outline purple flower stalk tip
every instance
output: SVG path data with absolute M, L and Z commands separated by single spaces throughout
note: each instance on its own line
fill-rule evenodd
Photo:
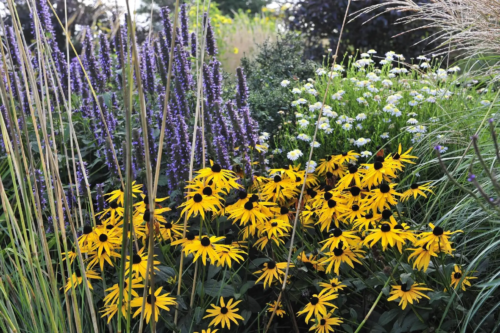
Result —
M 466 179 L 470 182 L 471 182 L 476 179 L 476 176 L 473 174 L 469 174 L 468 179 Z

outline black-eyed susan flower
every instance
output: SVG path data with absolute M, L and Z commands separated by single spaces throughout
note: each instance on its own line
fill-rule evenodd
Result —
M 183 228 L 184 227 L 177 222 L 166 222 L 161 224 L 160 223 L 159 234 L 160 239 L 167 241 L 174 241 L 182 237 Z
M 223 245 L 219 247 L 218 246 L 218 251 L 217 253 L 219 257 L 219 259 L 217 262 L 217 266 L 226 266 L 230 268 L 232 267 L 232 261 L 235 261 L 237 263 L 244 260 L 242 256 L 245 252 L 231 245 Z
M 271 303 L 267 303 L 268 307 L 267 311 L 271 313 L 274 312 L 277 316 L 283 318 L 285 314 L 286 316 L 286 312 L 283 308 L 283 306 L 281 302 L 277 303 L 277 301 L 275 301 Z
M 345 207 L 345 210 L 339 217 L 342 221 L 346 223 L 351 224 L 358 220 L 362 218 L 365 213 L 358 204 L 353 204 L 353 205 Z
M 342 319 L 337 317 L 332 317 L 333 313 L 333 311 L 324 316 L 320 316 L 317 318 L 317 322 L 308 330 L 311 331 L 315 330 L 315 333 L 325 333 L 334 332 L 334 326 L 338 326 L 343 323 Z
M 372 164 L 364 164 L 367 168 L 364 174 L 362 185 L 370 189 L 381 184 L 383 180 L 389 182 L 396 177 L 394 165 L 388 162 L 383 161 L 383 157 L 377 157 L 377 160 Z
M 259 278 L 255 282 L 256 284 L 260 281 L 264 279 L 264 290 L 268 284 L 270 287 L 274 280 L 278 280 L 282 282 L 281 276 L 284 276 L 285 272 L 283 270 L 287 267 L 287 262 L 276 263 L 275 261 L 271 261 L 263 264 L 264 268 L 255 272 L 254 274 L 261 274 Z M 294 265 L 290 263 L 290 267 L 294 267 Z
M 124 198 L 125 194 L 123 188 L 119 188 L 121 189 L 116 190 L 104 195 L 109 197 L 105 201 L 111 202 L 116 200 L 117 205 L 123 205 L 124 201 Z M 139 184 L 136 184 L 136 181 L 132 181 L 132 197 L 134 198 L 136 197 L 135 193 L 142 193 L 141 189 L 143 185 Z
M 116 225 L 123 216 L 124 214 L 124 208 L 119 206 L 117 202 L 113 201 L 109 203 L 109 207 L 101 212 L 96 214 L 96 216 L 102 221 L 102 225 L 104 228 L 107 224 L 111 224 L 112 226 Z M 107 218 L 103 218 L 109 213 L 111 215 Z
M 417 268 L 419 270 L 427 271 L 430 261 L 432 257 L 438 257 L 437 253 L 439 252 L 438 244 L 435 243 L 431 244 L 427 243 L 415 248 L 410 248 L 407 250 L 413 251 L 408 258 L 409 261 L 414 258 L 413 265 L 413 269 Z
M 354 227 L 361 231 L 363 229 L 365 230 L 372 229 L 376 228 L 376 225 L 380 222 L 382 218 L 382 214 L 373 214 L 371 211 L 370 213 L 366 213 L 362 218 L 355 222 Z
M 178 305 L 174 297 L 169 297 L 169 293 L 167 293 L 160 295 L 162 291 L 162 287 L 160 287 L 152 294 L 150 288 L 149 294 L 146 298 L 144 309 L 144 317 L 147 323 L 149 323 L 153 312 L 153 302 L 154 304 L 154 313 L 155 317 L 154 319 L 157 323 L 160 310 L 161 309 L 168 311 L 171 309 L 168 306 Z M 130 302 L 130 306 L 133 308 L 138 307 L 137 311 L 134 313 L 133 318 L 137 317 L 141 312 L 142 305 L 143 301 L 143 297 L 137 297 Z
M 339 222 L 340 216 L 344 213 L 345 209 L 343 202 L 341 198 L 334 197 L 330 199 L 323 204 L 322 208 L 317 211 L 319 218 L 316 224 L 320 224 L 321 231 L 327 230 L 331 228 L 331 224 L 333 221 L 338 229 L 340 227 Z
M 431 291 L 432 289 L 424 287 L 424 284 L 415 283 L 409 287 L 406 283 L 403 283 L 399 285 L 393 285 L 389 295 L 391 295 L 388 299 L 388 301 L 395 301 L 398 299 L 400 299 L 399 305 L 402 306 L 403 311 L 405 309 L 408 303 L 412 304 L 416 301 L 418 303 L 421 298 L 424 297 L 430 299 L 427 295 L 423 294 L 422 291 Z
M 213 236 L 209 237 L 207 236 L 203 236 L 198 240 L 196 240 L 192 243 L 184 247 L 186 253 L 193 253 L 194 257 L 193 261 L 195 262 L 201 257 L 204 266 L 206 265 L 207 257 L 210 259 L 211 263 L 215 264 L 220 258 L 218 254 L 222 247 L 222 245 L 216 243 L 224 239 L 224 237 L 219 237 Z
M 309 269 L 313 269 L 319 272 L 325 271 L 323 260 L 319 259 L 317 255 L 313 255 L 312 253 L 308 255 L 303 251 L 302 251 L 297 258 L 299 260 Z
M 337 292 L 340 290 L 342 290 L 347 287 L 347 286 L 342 283 L 338 278 L 332 278 L 334 279 L 330 279 L 328 283 L 324 282 L 319 283 L 319 286 L 323 287 L 323 289 L 328 291 L 336 293 Z
M 348 173 L 347 173 L 338 181 L 337 185 L 337 189 L 340 191 L 352 186 L 351 184 L 352 184 L 360 188 L 361 187 L 361 178 L 363 173 L 362 169 L 360 169 L 355 165 L 349 165 L 348 169 Z
M 108 255 L 112 253 L 117 248 L 121 245 L 121 239 L 120 235 L 119 230 L 114 228 L 110 230 L 105 228 L 100 228 L 95 230 L 96 234 L 93 242 L 92 251 L 97 251 L 99 257 L 102 253 L 105 250 Z
M 350 267 L 354 268 L 354 262 L 362 264 L 357 258 L 361 256 L 364 252 L 364 251 L 356 249 L 348 249 L 350 248 L 343 249 L 340 247 L 336 247 L 332 252 L 328 252 L 327 256 L 323 262 L 326 265 L 328 262 L 328 265 L 326 269 L 326 273 L 329 273 L 334 269 L 335 274 L 339 275 L 339 270 L 341 263 L 346 262 Z
M 415 200 L 419 194 L 420 195 L 426 198 L 427 198 L 427 196 L 424 192 L 434 193 L 431 189 L 430 185 L 429 187 L 430 182 L 427 183 L 419 185 L 417 183 L 413 183 L 410 187 L 409 189 L 402 193 L 401 198 L 400 198 L 402 202 L 404 202 L 410 198 L 412 196 L 413 196 Z
M 342 164 L 347 163 L 356 162 L 358 157 L 360 156 L 359 154 L 353 151 L 349 151 L 347 152 L 343 152 L 340 154 L 339 155 L 335 155 L 334 158 L 338 163 Z
M 220 210 L 221 206 L 219 200 L 212 196 L 207 196 L 201 195 L 197 193 L 179 206 L 184 208 L 181 213 L 183 216 L 186 212 L 188 220 L 191 216 L 195 217 L 199 215 L 204 219 L 206 212 L 211 211 L 217 211 L 218 207 Z
M 344 231 L 338 228 L 335 228 L 329 231 L 329 238 L 319 243 L 321 244 L 324 243 L 321 250 L 329 249 L 329 251 L 333 251 L 335 248 L 339 247 L 344 249 L 350 247 L 349 244 L 355 245 L 352 243 L 359 241 L 359 237 L 355 235 L 353 231 Z
M 322 290 L 319 294 L 315 294 L 310 297 L 309 302 L 301 311 L 297 312 L 297 316 L 301 316 L 303 314 L 307 314 L 304 322 L 308 323 L 310 319 L 313 315 L 317 319 L 323 316 L 326 316 L 328 312 L 327 307 L 336 309 L 336 306 L 329 302 L 337 298 L 338 298 L 338 294 L 333 293 L 325 290 Z
M 82 284 L 83 280 L 83 276 L 79 267 L 76 267 L 75 271 L 73 272 L 72 276 L 67 278 L 67 282 L 65 288 L 65 292 L 66 292 L 72 288 Z M 90 279 L 99 279 L 100 281 L 101 277 L 98 274 L 98 273 L 92 270 L 86 270 L 85 272 L 87 279 L 87 283 L 88 287 L 92 290 L 93 288 Z
M 231 209 L 227 209 L 230 214 L 228 218 L 234 220 L 234 222 L 239 221 L 241 226 L 247 225 L 248 221 L 253 225 L 264 223 L 265 220 L 270 217 L 270 212 L 261 208 L 267 205 L 273 205 L 272 203 L 264 202 L 254 202 L 250 200 L 244 204 L 243 207 L 235 207 Z
M 397 168 L 401 171 L 404 166 L 404 163 L 409 163 L 414 164 L 416 163 L 411 160 L 414 159 L 418 159 L 416 158 L 418 157 L 409 155 L 409 154 L 413 148 L 408 149 L 405 153 L 402 153 L 402 148 L 401 144 L 399 144 L 398 151 L 387 158 L 387 162 L 395 164 L 395 168 Z
M 268 237 L 266 234 L 258 239 L 257 240 L 253 245 L 261 251 L 263 251 L 267 244 L 271 241 L 278 247 L 279 247 L 285 243 L 285 242 L 282 238 L 274 237 L 276 236 Z M 251 226 L 244 228 L 247 229 Z
M 196 235 L 192 232 L 187 232 L 185 237 L 172 242 L 171 245 L 173 246 L 182 245 L 183 249 L 194 242 L 198 239 L 198 236 Z
M 442 227 L 438 226 L 434 226 L 431 222 L 429 225 L 433 232 L 423 232 L 420 236 L 420 240 L 416 242 L 415 246 L 421 246 L 427 243 L 431 244 L 436 243 L 439 245 L 439 250 L 443 252 L 452 252 L 451 244 L 448 237 L 455 233 L 462 232 L 462 230 L 453 231 L 453 232 L 449 231 L 445 231 Z
M 131 272 L 135 273 L 135 278 L 143 277 L 141 278 L 146 279 L 147 269 L 147 264 L 148 256 L 145 252 L 145 246 L 136 253 L 131 256 L 133 257 L 127 256 L 125 268 L 125 275 L 127 275 Z M 160 264 L 160 262 L 154 259 L 152 263 L 155 271 L 160 269 L 155 266 Z M 132 261 L 132 264 L 129 263 Z M 153 256 L 156 257 L 156 255 Z
M 234 299 L 232 297 L 226 304 L 222 296 L 220 299 L 220 307 L 214 304 L 210 304 L 213 309 L 207 309 L 206 311 L 208 314 L 202 318 L 204 319 L 207 318 L 214 317 L 208 326 L 216 326 L 221 325 L 224 329 L 226 325 L 230 330 L 230 325 L 232 320 L 236 325 L 239 325 L 238 320 L 244 320 L 244 318 L 237 313 L 239 309 L 234 307 L 241 302 L 241 300 L 233 303 Z
M 118 311 L 118 304 L 116 303 L 111 303 L 113 304 L 105 305 L 103 308 L 100 312 L 103 313 L 102 318 L 107 317 L 108 317 L 107 323 L 109 323 L 114 316 L 115 316 Z M 123 300 L 122 302 L 121 311 L 123 317 L 126 318 L 130 306 L 129 302 Z
M 458 265 L 454 265 L 454 270 L 451 274 L 451 286 L 455 288 L 456 289 L 460 286 L 463 291 L 466 291 L 466 287 L 471 287 L 471 285 L 470 280 L 475 279 L 478 277 L 468 276 L 464 276 L 464 274 L 460 266 Z
M 262 233 L 267 233 L 268 238 L 275 237 L 283 237 L 291 226 L 288 221 L 286 222 L 282 220 L 278 219 L 274 219 L 267 222 L 265 222 L 262 228 Z
M 63 252 L 61 253 L 62 257 L 62 260 L 70 260 L 68 261 L 72 264 L 74 260 L 77 256 L 77 253 L 72 249 L 70 250 L 67 251 L 69 252 Z
M 390 205 L 396 205 L 397 203 L 396 196 L 400 196 L 401 194 L 395 191 L 394 188 L 397 184 L 388 184 L 384 183 L 380 184 L 379 188 L 372 189 L 369 196 L 364 200 L 366 206 L 375 211 L 382 211 L 386 208 L 390 208 Z
M 103 249 L 102 253 L 99 255 L 97 251 L 93 251 L 89 252 L 89 261 L 87 267 L 89 269 L 93 269 L 93 267 L 99 263 L 99 264 L 101 271 L 104 269 L 104 263 L 107 262 L 111 267 L 115 267 L 114 266 L 112 259 L 113 257 L 118 258 L 122 257 L 121 256 L 121 255 L 113 250 L 109 253 L 104 249 Z
M 370 234 L 365 238 L 364 243 L 368 245 L 369 247 L 373 247 L 377 242 L 381 241 L 383 251 L 385 251 L 390 244 L 391 247 L 395 246 L 397 241 L 404 242 L 404 239 L 400 236 L 401 230 L 394 228 L 396 224 L 387 222 L 383 222 L 379 228 L 373 229 L 369 229 Z
M 289 178 L 285 178 L 280 175 L 275 175 L 272 179 L 263 185 L 262 190 L 262 195 L 264 200 L 268 201 L 277 202 L 277 201 L 281 203 L 290 198 L 294 197 L 298 191 L 296 188 L 295 182 Z
M 367 191 L 362 189 L 362 188 L 355 186 L 351 186 L 353 187 L 348 188 L 344 195 L 342 196 L 346 199 L 345 200 L 344 204 L 347 206 L 351 206 L 355 204 L 361 205 L 361 200 L 366 196 L 367 192 Z
M 84 251 L 88 248 L 92 248 L 92 245 L 95 235 L 93 228 L 89 225 L 88 224 L 84 226 L 82 235 L 78 238 L 78 243 L 80 247 L 81 250 Z
M 241 185 L 236 182 L 237 177 L 235 173 L 231 170 L 223 169 L 220 165 L 210 161 L 211 166 L 197 171 L 197 176 L 194 178 L 197 179 L 203 178 L 209 185 L 211 181 L 218 189 L 222 189 L 228 193 L 232 189 L 238 189 L 242 187 Z
M 118 282 L 111 287 L 105 290 L 109 293 L 104 297 L 105 305 L 112 304 L 117 304 L 119 296 L 120 290 Z M 134 297 L 138 297 L 138 293 L 133 289 L 143 288 L 142 279 L 132 279 L 130 286 L 131 288 L 130 294 Z M 123 283 L 123 300 L 128 301 L 131 299 L 129 293 L 129 279 L 125 276 Z

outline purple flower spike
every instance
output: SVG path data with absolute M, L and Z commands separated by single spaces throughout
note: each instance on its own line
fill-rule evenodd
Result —
M 493 123 L 494 121 L 493 117 L 492 119 L 491 117 L 488 121 L 490 122 L 488 123 Z
M 104 76 L 104 80 L 107 81 L 111 76 L 111 69 L 110 46 L 105 34 L 101 33 L 99 37 L 100 39 L 100 61 Z
M 182 38 L 182 42 L 184 47 L 187 47 L 189 43 L 188 19 L 187 11 L 187 7 L 186 3 L 181 5 L 180 14 L 181 32 Z
M 469 174 L 468 177 L 467 181 L 468 180 L 470 182 L 471 182 L 476 179 L 476 176 L 473 174 Z
M 192 57 L 196 57 L 197 55 L 197 40 L 196 33 L 193 32 L 191 35 L 191 55 Z
M 216 41 L 215 39 L 215 35 L 209 19 L 207 13 L 206 14 L 205 12 L 203 21 L 204 27 L 206 26 L 207 31 L 206 32 L 206 50 L 208 54 L 209 55 L 213 57 L 214 56 L 218 53 Z
M 163 23 L 163 32 L 167 43 L 167 47 L 170 48 L 172 44 L 172 36 L 173 32 L 172 29 L 172 24 L 170 20 L 170 11 L 168 7 L 162 7 L 160 13 Z

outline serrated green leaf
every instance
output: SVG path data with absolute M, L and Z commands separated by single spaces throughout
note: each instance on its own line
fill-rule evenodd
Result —
M 224 284 L 220 281 L 212 280 L 214 279 L 210 279 L 205 282 L 204 286 L 204 290 L 205 294 L 209 295 L 209 296 L 217 298 L 222 296 L 223 297 L 231 297 L 233 296 L 235 292 L 234 288 L 230 285 L 226 284 Z M 201 294 L 201 288 L 197 288 L 198 290 L 198 294 Z

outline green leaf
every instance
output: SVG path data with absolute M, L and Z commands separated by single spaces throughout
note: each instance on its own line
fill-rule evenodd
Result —
M 249 268 L 252 269 L 261 268 L 260 266 L 264 263 L 269 261 L 269 259 L 267 258 L 258 258 L 253 260 L 252 260 L 249 265 Z
M 401 282 L 404 284 L 408 282 L 408 279 L 411 277 L 411 273 L 404 273 L 400 275 Z
M 358 316 L 356 311 L 352 308 L 349 309 L 349 310 L 351 318 L 355 321 L 357 321 L 357 316 Z
M 166 186 L 168 183 L 168 177 L 164 175 L 160 175 L 162 176 L 159 176 L 158 185 L 161 186 Z
M 241 316 L 244 318 L 244 322 L 242 323 L 246 324 L 249 320 L 251 318 L 252 312 L 248 310 L 244 310 L 241 312 Z
M 222 281 L 218 281 L 211 279 L 210 279 L 205 282 L 204 286 L 204 290 L 205 294 L 209 295 L 209 296 L 218 298 L 219 297 L 230 297 L 234 295 L 235 291 L 233 287 L 229 285 L 225 284 L 224 285 Z M 198 294 L 201 294 L 201 288 L 198 289 Z
M 239 291 L 240 294 L 245 294 L 247 291 L 249 289 L 255 285 L 255 281 L 247 281 L 246 283 L 242 285 Z
M 156 276 L 161 280 L 164 282 L 167 282 L 169 278 L 175 276 L 176 274 L 175 270 L 173 268 L 165 266 L 158 266 L 159 270 L 160 271 L 156 271 Z
M 248 296 L 246 304 L 246 308 L 251 311 L 251 312 L 256 313 L 261 311 L 261 308 L 258 302 L 253 298 L 249 296 Z
M 341 325 L 344 330 L 348 333 L 353 333 L 353 329 L 348 325 L 347 324 L 343 324 Z
M 222 268 L 221 266 L 210 265 L 208 271 L 207 275 L 207 279 L 211 279 L 218 273 L 219 273 Z
M 380 317 L 378 323 L 383 326 L 387 325 L 389 323 L 398 316 L 401 312 L 398 307 L 389 311 L 384 312 Z
M 495 287 L 500 285 L 500 279 L 494 279 L 496 280 L 492 280 L 492 281 L 476 285 L 480 288 L 491 287 Z

